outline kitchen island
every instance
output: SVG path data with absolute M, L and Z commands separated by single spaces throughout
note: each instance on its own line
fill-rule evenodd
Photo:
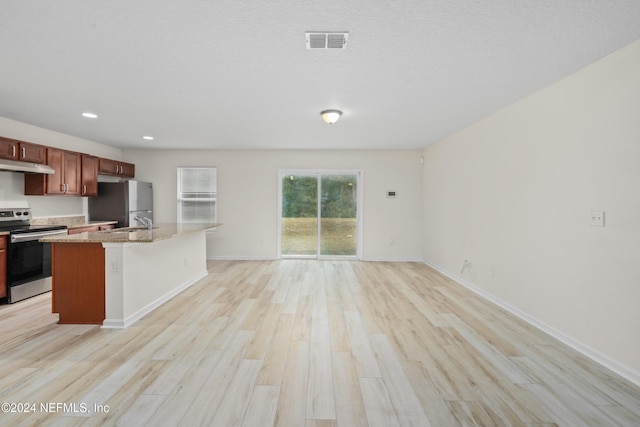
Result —
M 213 223 L 198 224 L 157 224 L 150 230 L 142 228 L 116 229 L 70 235 L 53 236 L 40 241 L 52 243 L 52 311 L 60 314 L 59 323 L 84 324 L 101 324 L 106 328 L 125 328 L 207 275 L 205 232 L 221 225 Z

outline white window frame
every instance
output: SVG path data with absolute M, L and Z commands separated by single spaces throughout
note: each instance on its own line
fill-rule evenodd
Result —
M 189 223 L 204 222 L 208 223 L 213 222 L 217 222 L 217 167 L 213 166 L 201 167 L 183 166 L 177 168 L 177 223 Z M 182 171 L 186 169 L 214 169 L 216 176 L 214 186 L 214 192 L 210 192 L 202 193 L 210 197 L 184 197 L 184 192 L 182 192 Z M 184 221 L 182 210 L 182 205 L 184 201 L 209 203 L 214 202 L 213 214 L 213 218 L 205 219 L 201 221 Z M 196 191 L 194 194 L 198 194 Z

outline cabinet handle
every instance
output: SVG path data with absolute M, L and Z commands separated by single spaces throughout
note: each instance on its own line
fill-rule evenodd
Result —
M 16 155 L 16 146 L 14 145 L 11 146 L 12 151 L 11 153 L 11 157 L 15 157 Z
M 123 172 L 123 167 L 124 166 L 120 165 L 120 174 L 124 173 Z
M 21 149 L 21 158 L 25 158 L 26 156 L 26 149 L 27 148 L 23 147 Z
M 83 194 L 86 194 L 87 190 L 86 192 L 86 184 L 84 184 L 83 187 Z

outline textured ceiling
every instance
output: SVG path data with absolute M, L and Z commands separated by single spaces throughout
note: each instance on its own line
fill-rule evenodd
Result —
M 147 148 L 288 149 L 420 149 L 478 120 L 640 38 L 640 0 L 326 0 L 321 2 L 301 0 L 112 0 L 108 1 L 66 0 L 3 0 L 0 9 L 0 116 L 114 146 Z M 305 31 L 349 31 L 349 41 L 345 50 L 306 50 Z M 340 122 L 329 126 L 320 119 L 320 110 L 336 108 L 344 112 Z M 100 115 L 93 121 L 80 116 L 84 110 Z M 143 141 L 142 135 L 154 135 L 155 141 Z

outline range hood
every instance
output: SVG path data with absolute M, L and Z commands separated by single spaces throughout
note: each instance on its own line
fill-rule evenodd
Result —
M 26 162 L 17 161 L 5 159 L 0 159 L 0 171 L 26 172 L 30 173 L 51 174 L 55 174 L 55 170 L 50 167 L 51 166 L 41 164 Z

